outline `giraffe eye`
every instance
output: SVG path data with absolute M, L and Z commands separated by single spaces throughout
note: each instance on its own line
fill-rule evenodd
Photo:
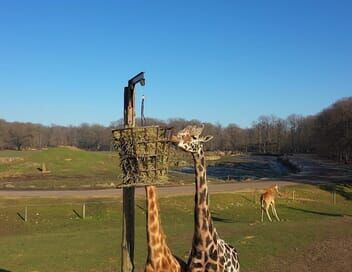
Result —
M 196 136 L 192 136 L 192 139 L 196 140 L 198 138 Z

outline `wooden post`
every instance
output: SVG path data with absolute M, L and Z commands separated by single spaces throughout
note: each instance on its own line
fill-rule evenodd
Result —
M 25 208 L 24 221 L 27 222 L 28 220 L 28 209 L 26 205 Z
M 256 189 L 253 191 L 254 195 L 254 204 L 257 204 L 257 189 Z
M 292 199 L 294 202 L 295 198 L 295 191 L 293 189 L 292 195 Z
M 123 188 L 123 215 L 122 238 L 122 245 L 121 268 L 121 272 L 130 272 L 134 270 L 134 242 L 135 222 L 134 218 L 135 212 L 134 205 L 135 191 L 133 186 L 128 188 Z
M 86 215 L 86 205 L 87 204 L 83 203 L 82 210 L 82 218 L 85 219 Z
M 135 225 L 135 187 L 127 187 L 123 189 L 123 207 L 122 230 L 121 259 L 121 272 L 130 272 L 134 271 L 134 247 Z M 143 87 L 145 83 L 144 74 L 145 73 L 141 72 L 133 78 L 128 81 L 128 86 L 124 88 L 124 124 L 125 128 L 135 127 L 135 84 L 140 83 Z

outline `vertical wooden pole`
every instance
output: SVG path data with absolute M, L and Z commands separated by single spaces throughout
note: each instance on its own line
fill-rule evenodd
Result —
M 25 219 L 24 221 L 27 222 L 28 218 L 28 209 L 26 205 L 25 208 L 24 220 Z
M 85 219 L 86 215 L 86 205 L 87 204 L 83 203 L 82 210 L 82 218 Z
M 121 272 L 132 272 L 134 269 L 134 247 L 135 217 L 135 211 L 134 207 L 135 195 L 135 187 L 129 187 L 127 188 L 123 188 L 123 206 L 122 239 L 122 243 L 121 247 L 122 252 L 121 257 Z M 128 87 L 124 88 L 124 127 L 135 127 L 135 99 L 134 88 Z
M 257 204 L 257 190 L 256 188 L 253 192 L 254 196 L 254 204 Z
M 294 202 L 295 198 L 295 191 L 293 191 L 292 194 L 292 199 Z
M 121 272 L 134 272 L 134 247 L 135 225 L 135 187 L 127 187 L 123 189 L 123 208 L 122 231 L 122 241 L 121 248 L 122 246 L 121 263 Z M 130 128 L 135 127 L 135 85 L 138 83 L 143 86 L 145 85 L 144 72 L 142 72 L 137 75 L 128 81 L 128 86 L 124 88 L 124 124 L 125 128 Z
M 134 233 L 135 229 L 134 222 L 134 213 L 135 215 L 134 205 L 135 191 L 133 186 L 128 188 L 123 188 L 123 213 L 122 246 L 122 253 L 121 268 L 122 272 L 130 272 L 134 270 Z

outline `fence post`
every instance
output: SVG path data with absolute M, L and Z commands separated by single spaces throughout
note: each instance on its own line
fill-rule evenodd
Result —
M 254 192 L 254 204 L 257 204 L 257 189 L 255 189 Z
M 292 199 L 294 202 L 295 198 L 295 190 L 293 190 L 292 195 Z
M 85 219 L 86 215 L 86 205 L 87 204 L 83 203 L 82 212 L 82 218 Z
M 27 222 L 28 220 L 28 209 L 26 205 L 25 208 L 24 221 Z

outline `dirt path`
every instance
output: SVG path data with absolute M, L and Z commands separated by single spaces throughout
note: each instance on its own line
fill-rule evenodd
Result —
M 0 197 L 8 197 L 12 198 L 23 197 L 44 197 L 42 198 L 51 197 L 60 198 L 65 197 L 70 198 L 74 197 L 81 198 L 104 198 L 119 197 L 123 194 L 121 189 L 104 189 L 100 190 L 55 190 L 18 190 L 0 190 Z M 233 183 L 213 184 L 209 184 L 209 189 L 211 193 L 229 192 L 238 191 L 249 191 L 266 188 L 273 184 L 277 183 L 281 186 L 295 185 L 299 183 L 288 181 L 275 181 L 271 180 L 269 181 L 251 182 Z M 158 188 L 158 193 L 160 196 L 164 196 L 185 195 L 194 194 L 194 185 L 185 185 L 183 186 L 162 187 Z M 136 188 L 136 196 L 145 196 L 144 188 Z

